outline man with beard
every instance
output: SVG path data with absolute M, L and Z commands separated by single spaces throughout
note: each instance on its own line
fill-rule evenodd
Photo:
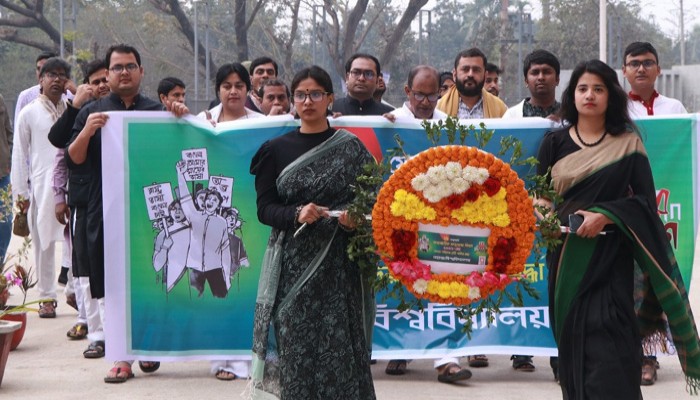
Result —
M 513 107 L 508 109 L 503 118 L 541 117 L 546 118 L 558 111 L 560 107 L 560 103 L 556 101 L 555 91 L 559 83 L 560 65 L 559 61 L 555 55 L 546 50 L 538 49 L 527 55 L 523 63 L 523 71 L 525 83 L 531 95 Z
M 380 102 L 375 101 L 373 97 L 381 71 L 379 62 L 377 58 L 368 54 L 357 53 L 351 56 L 345 65 L 347 90 L 347 97 L 338 99 L 333 104 L 332 111 L 344 115 L 382 115 L 393 110 L 393 108 Z
M 485 85 L 485 89 L 490 93 L 498 97 L 500 92 L 499 78 L 502 71 L 498 66 L 492 63 L 488 63 L 486 66 Z
M 455 58 L 453 73 L 455 85 L 445 93 L 438 103 L 437 108 L 449 115 L 461 119 L 501 118 L 507 109 L 504 102 L 484 89 L 485 75 L 487 60 L 483 52 L 477 48 L 472 48 L 461 52 Z
M 54 202 L 52 186 L 53 166 L 56 150 L 48 140 L 47 135 L 51 127 L 66 109 L 66 101 L 61 99 L 70 78 L 71 67 L 67 62 L 55 57 L 47 59 L 40 69 L 40 95 L 28 105 L 20 111 L 13 140 L 11 180 L 13 201 L 21 211 L 27 214 L 38 276 L 39 298 L 48 300 L 40 303 L 39 314 L 40 318 L 56 318 L 56 279 L 55 250 L 56 242 L 63 242 L 63 227 L 54 216 Z

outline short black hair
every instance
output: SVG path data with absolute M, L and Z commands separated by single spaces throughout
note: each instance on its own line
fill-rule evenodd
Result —
M 106 67 L 103 60 L 94 60 L 86 64 L 84 68 L 84 74 L 83 83 L 89 83 L 89 77 L 98 71 L 106 69 Z
M 178 78 L 174 77 L 166 77 L 161 80 L 158 85 L 157 89 L 157 93 L 160 97 L 161 94 L 167 96 L 170 92 L 177 87 L 181 87 L 185 90 L 186 86 L 183 81 Z
M 250 76 L 247 69 L 240 63 L 229 63 L 221 66 L 217 72 L 215 79 L 215 90 L 217 94 L 217 98 L 221 86 L 228 76 L 233 73 L 236 73 L 241 80 L 245 83 L 246 87 L 246 91 L 250 91 L 251 83 Z
M 379 60 L 374 56 L 369 54 L 363 53 L 355 53 L 349 58 L 345 65 L 345 70 L 346 74 L 350 72 L 352 64 L 355 59 L 362 58 L 370 59 L 375 63 L 376 67 L 376 71 L 375 71 L 377 76 L 381 74 L 381 69 Z
M 628 55 L 635 56 L 647 53 L 652 53 L 656 59 L 657 64 L 659 63 L 659 59 L 657 51 L 651 43 L 647 42 L 631 42 L 625 49 L 623 60 L 623 65 Z
M 112 53 L 133 54 L 136 60 L 137 65 L 141 66 L 141 58 L 139 52 L 133 47 L 129 45 L 125 44 L 117 44 L 109 47 L 106 54 L 105 64 L 109 70 L 111 58 Z
M 607 131 L 612 135 L 618 135 L 631 130 L 636 131 L 636 127 L 630 118 L 627 106 L 628 100 L 627 94 L 620 85 L 618 79 L 617 74 L 610 66 L 599 60 L 594 60 L 596 59 L 582 62 L 577 65 L 572 72 L 570 80 L 562 95 L 561 104 L 559 115 L 562 120 L 566 121 L 571 125 L 576 125 L 578 121 L 578 112 L 575 102 L 575 94 L 576 88 L 581 77 L 585 73 L 590 73 L 598 76 L 604 83 L 608 91 L 608 105 L 605 115 L 605 126 Z
M 445 81 L 449 79 L 454 81 L 454 77 L 452 72 L 448 71 L 445 71 L 440 74 L 440 78 L 439 83 L 441 87 L 445 82 Z
M 269 86 L 282 87 L 284 87 L 288 98 L 291 98 L 291 94 L 289 89 L 285 83 L 282 80 L 278 79 L 269 79 L 262 83 L 257 93 L 260 98 L 264 97 L 265 88 Z
M 333 94 L 333 85 L 332 80 L 328 72 L 319 66 L 313 65 L 313 66 L 305 68 L 296 73 L 292 81 L 291 87 L 291 91 L 294 92 L 301 82 L 306 79 L 311 78 L 319 85 L 329 94 Z
M 560 63 L 556 56 L 552 53 L 546 50 L 542 49 L 537 49 L 530 53 L 526 56 L 523 62 L 523 72 L 525 79 L 532 64 L 545 64 L 551 66 L 555 71 L 558 78 L 560 74 Z
M 440 85 L 440 75 L 437 69 L 431 66 L 427 65 L 418 65 L 410 70 L 408 76 L 407 84 L 410 90 L 412 88 L 414 79 L 417 74 L 422 71 L 426 71 L 433 74 L 439 87 Z
M 47 60 L 45 59 L 53 58 L 58 56 L 55 52 L 49 51 L 42 51 L 36 58 L 35 63 L 37 63 L 42 60 Z
M 254 71 L 256 67 L 261 65 L 271 63 L 273 66 L 275 72 L 275 76 L 278 76 L 278 65 L 272 58 L 263 56 L 265 57 L 259 57 L 253 60 L 250 65 L 249 72 L 250 75 L 253 75 Z
M 463 51 L 459 52 L 455 58 L 454 65 L 455 70 L 459 64 L 460 59 L 463 58 L 481 57 L 485 68 L 488 64 L 486 56 L 480 49 L 474 47 Z
M 495 64 L 491 63 L 487 63 L 485 67 L 485 70 L 486 72 L 495 73 L 498 75 L 500 75 L 503 71 Z
M 40 70 L 40 77 L 44 75 L 46 72 L 58 70 L 63 70 L 67 77 L 70 79 L 71 71 L 71 65 L 66 61 L 59 57 L 54 57 L 47 59 L 43 65 Z

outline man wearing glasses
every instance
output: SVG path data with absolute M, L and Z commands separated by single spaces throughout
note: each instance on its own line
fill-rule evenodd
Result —
M 363 116 L 372 115 L 382 115 L 393 110 L 393 108 L 389 106 L 374 100 L 373 95 L 376 89 L 379 75 L 381 73 L 380 64 L 377 58 L 368 54 L 358 53 L 351 56 L 345 65 L 346 75 L 347 97 L 336 100 L 333 104 L 332 111 L 344 115 L 359 115 Z
M 655 82 L 661 71 L 658 61 L 658 54 L 655 48 L 648 42 L 634 42 L 626 47 L 624 55 L 625 63 L 622 68 L 623 73 L 630 85 L 628 109 L 632 118 L 645 116 L 671 114 L 684 114 L 688 112 L 680 101 L 659 94 L 655 89 Z
M 655 48 L 648 42 L 633 42 L 626 47 L 624 54 L 625 63 L 622 69 L 624 75 L 630 85 L 631 90 L 628 94 L 628 110 L 632 118 L 657 115 L 678 114 L 687 114 L 686 110 L 680 101 L 659 94 L 655 89 L 655 81 L 661 72 L 658 62 L 658 54 Z M 653 385 L 657 379 L 658 362 L 655 355 L 649 354 L 646 350 L 642 362 L 641 385 Z M 635 266 L 635 288 L 641 287 L 644 283 L 644 278 L 640 269 Z M 642 301 L 635 298 L 636 302 Z
M 110 88 L 110 94 L 82 107 L 76 119 L 66 159 L 70 171 L 80 170 L 85 165 L 89 170 L 90 176 L 88 204 L 86 216 L 86 241 L 90 279 L 90 289 L 92 297 L 100 302 L 99 311 L 104 322 L 104 245 L 102 197 L 101 129 L 108 121 L 107 111 L 161 111 L 165 109 L 172 111 L 178 117 L 190 112 L 183 103 L 167 101 L 164 105 L 140 94 L 140 85 L 143 75 L 143 69 L 139 52 L 131 46 L 121 44 L 110 47 L 107 51 L 105 62 L 108 72 L 107 82 Z M 130 361 L 117 361 L 104 379 L 106 383 L 122 383 L 133 377 Z M 92 342 L 84 354 L 104 354 L 105 345 L 104 340 L 97 340 Z M 154 372 L 160 363 L 141 362 L 140 367 L 145 372 Z
M 404 89 L 408 99 L 401 108 L 396 109 L 390 113 L 383 115 L 392 122 L 398 119 L 446 119 L 448 115 L 441 111 L 436 109 L 437 103 L 439 96 L 439 72 L 433 67 L 426 65 L 420 65 L 415 67 L 409 72 L 407 84 Z
M 39 78 L 41 95 L 21 110 L 15 125 L 12 154 L 12 167 L 10 177 L 12 188 L 13 201 L 21 211 L 27 214 L 38 276 L 39 298 L 49 300 L 40 303 L 39 318 L 55 318 L 57 294 L 55 252 L 55 244 L 63 241 L 63 227 L 56 219 L 54 213 L 54 196 L 52 183 L 54 159 L 57 151 L 49 142 L 48 135 L 49 130 L 67 108 L 66 101 L 62 99 L 66 83 L 70 78 L 71 66 L 65 61 L 56 57 L 47 59 L 41 68 Z

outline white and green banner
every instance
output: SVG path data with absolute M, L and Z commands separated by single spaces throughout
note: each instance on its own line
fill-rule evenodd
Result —
M 254 178 L 249 174 L 250 160 L 263 142 L 294 129 L 298 123 L 286 116 L 219 124 L 216 128 L 191 116 L 180 120 L 165 112 L 113 112 L 102 134 L 105 248 L 107 357 L 113 359 L 172 360 L 197 359 L 249 359 L 252 342 L 252 324 L 260 265 L 270 229 L 258 222 Z M 517 354 L 550 355 L 556 354 L 547 305 L 547 269 L 542 263 L 536 268 L 531 258 L 524 270 L 541 295 L 539 300 L 526 298 L 523 308 L 505 304 L 490 326 L 483 315 L 476 317 L 470 341 L 461 331 L 461 324 L 450 305 L 426 303 L 423 312 L 412 310 L 399 313 L 394 302 L 385 300 L 383 292 L 378 294 L 373 349 L 373 358 L 431 358 L 477 354 Z M 639 123 L 653 169 L 660 216 L 664 222 L 686 283 L 690 282 L 693 258 L 697 207 L 697 115 L 642 119 Z M 416 154 L 431 145 L 419 123 L 391 123 L 380 117 L 344 117 L 330 121 L 333 126 L 346 128 L 358 136 L 377 158 L 394 145 L 394 134 L 402 137 L 407 154 Z M 488 128 L 496 131 L 486 150 L 496 153 L 500 137 L 512 135 L 522 140 L 526 155 L 535 155 L 543 134 L 552 127 L 549 120 L 533 118 L 518 120 L 484 120 Z M 396 167 L 404 161 L 398 158 L 389 161 Z

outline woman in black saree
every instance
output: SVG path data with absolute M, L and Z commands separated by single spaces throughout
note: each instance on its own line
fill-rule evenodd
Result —
M 562 244 L 548 255 L 550 312 L 559 353 L 559 375 L 564 399 L 599 399 L 636 400 L 641 399 L 640 380 L 642 345 L 651 345 L 663 337 L 663 313 L 667 316 L 675 346 L 691 392 L 697 391 L 700 374 L 700 353 L 697 334 L 684 285 L 657 212 L 654 184 L 645 148 L 627 111 L 627 98 L 612 69 L 601 61 L 594 60 L 578 64 L 562 97 L 561 119 L 567 123 L 567 127 L 546 134 L 540 147 L 538 173 L 544 175 L 550 169 L 554 189 L 563 199 L 555 205 L 543 198 L 536 201 L 555 209 L 562 225 L 568 225 L 569 214 L 578 214 L 584 218 L 577 232 L 564 235 Z M 633 272 L 635 260 L 645 274 L 647 281 L 642 307 L 636 316 L 633 297 L 634 283 Z
M 345 399 L 370 400 L 375 399 L 365 327 L 369 316 L 363 310 L 370 310 L 374 300 L 363 288 L 359 268 L 349 260 L 346 251 L 352 224 L 345 211 L 333 214 L 328 211 L 346 210 L 353 197 L 351 187 L 362 170 L 362 166 L 373 159 L 362 143 L 348 131 L 331 129 L 325 114 L 333 99 L 332 81 L 327 72 L 315 65 L 296 73 L 291 86 L 295 107 L 301 121 L 300 128 L 263 144 L 252 160 L 251 172 L 255 177 L 257 195 L 258 219 L 272 229 L 262 268 L 255 313 L 253 349 L 252 397 L 263 399 Z

